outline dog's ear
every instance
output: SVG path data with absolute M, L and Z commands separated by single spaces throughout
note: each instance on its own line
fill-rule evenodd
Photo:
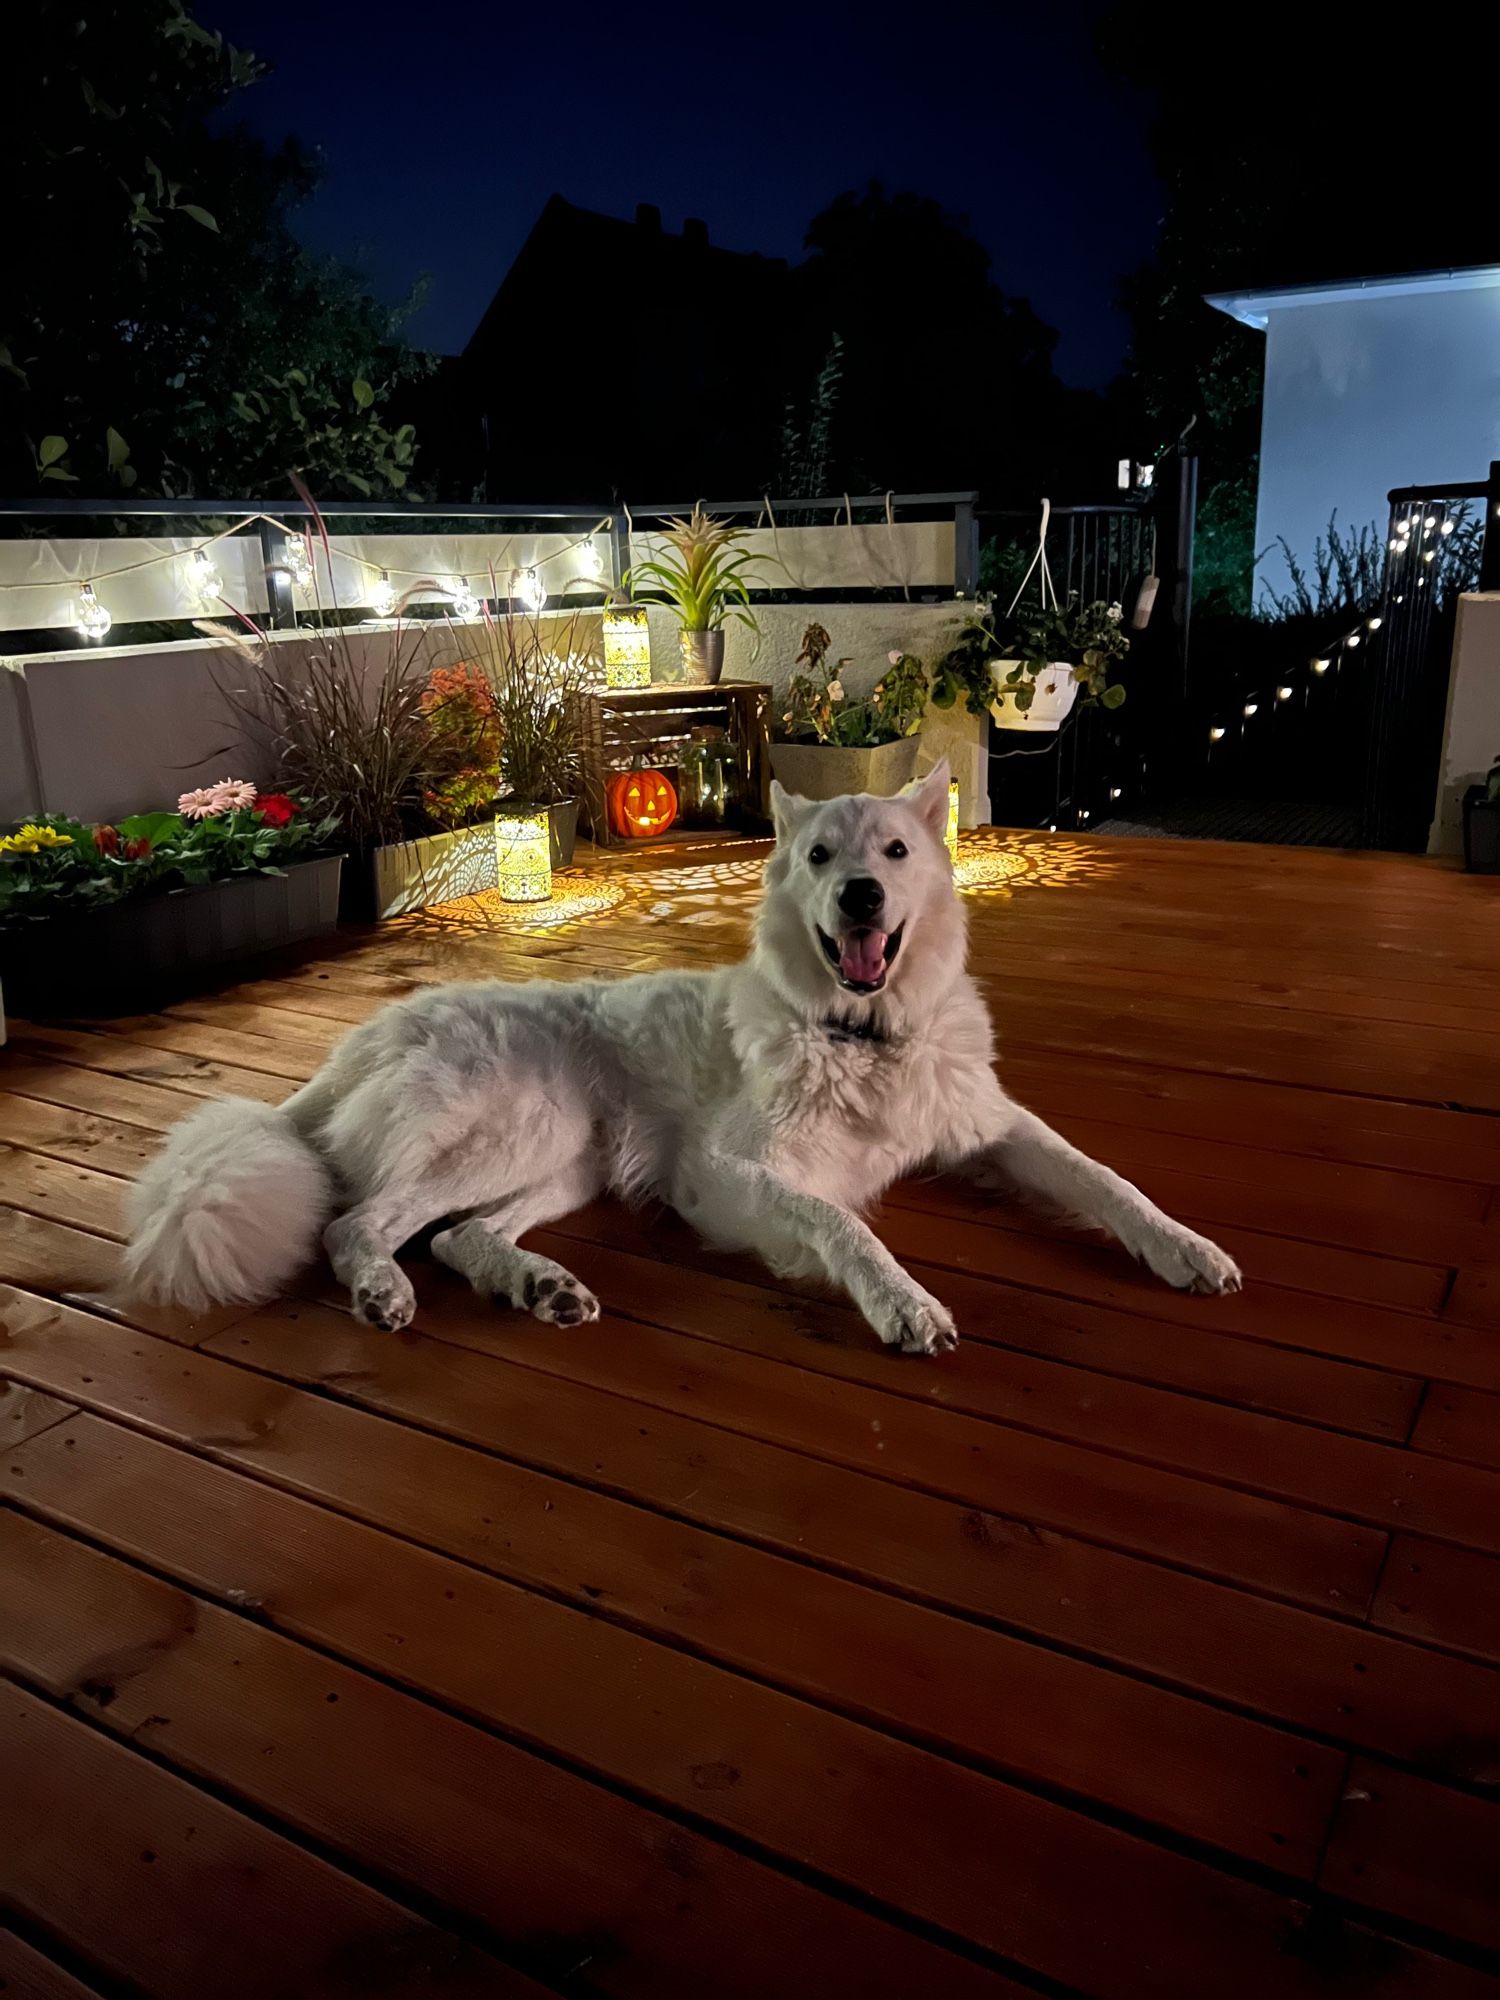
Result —
M 777 842 L 784 842 L 790 839 L 816 803 L 788 791 L 778 780 L 773 778 L 770 787 L 771 812 Z
M 947 831 L 950 776 L 949 760 L 945 757 L 929 772 L 903 789 L 902 800 L 914 808 L 934 833 L 942 839 Z

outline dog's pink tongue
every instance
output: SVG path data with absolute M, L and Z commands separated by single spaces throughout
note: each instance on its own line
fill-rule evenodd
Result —
M 879 980 L 885 970 L 887 934 L 877 928 L 850 932 L 843 939 L 841 945 L 840 968 L 845 978 L 855 983 L 872 984 Z

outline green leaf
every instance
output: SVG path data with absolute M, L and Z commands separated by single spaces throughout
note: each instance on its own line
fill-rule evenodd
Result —
M 109 469 L 113 472 L 119 472 L 129 458 L 130 448 L 120 433 L 111 426 L 106 429 L 107 459 Z
M 375 393 L 370 383 L 362 378 L 356 378 L 352 386 L 353 397 L 356 407 L 361 410 L 369 409 L 375 400 Z
M 1111 709 L 1117 708 L 1122 705 L 1126 698 L 1126 690 L 1124 686 L 1117 683 L 1105 689 L 1100 697 L 1102 705 Z
M 132 816 L 116 823 L 123 839 L 148 838 L 154 847 L 161 845 L 166 839 L 182 835 L 184 823 L 179 814 L 166 810 Z
M 118 476 L 121 485 L 128 490 L 137 483 L 138 474 L 134 466 L 126 464 L 119 469 Z
M 304 371 L 297 368 L 287 369 L 285 380 L 293 382 L 305 388 L 308 384 L 308 379 Z
M 213 233 L 219 233 L 219 226 L 215 218 L 209 211 L 194 203 L 184 203 L 179 205 L 178 212 L 188 216 Z
M 43 468 L 52 465 L 66 454 L 69 448 L 68 440 L 61 436 L 53 434 L 43 438 L 38 453 L 38 462 Z
M 42 476 L 43 480 L 56 480 L 71 483 L 77 483 L 77 475 L 57 465 L 50 465 L 43 470 Z

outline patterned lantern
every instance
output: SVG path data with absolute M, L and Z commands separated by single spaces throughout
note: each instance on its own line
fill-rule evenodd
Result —
M 951 780 L 948 790 L 948 814 L 945 840 L 950 855 L 956 858 L 958 850 L 960 798 L 958 781 Z
M 497 813 L 495 824 L 498 887 L 501 899 L 508 902 L 538 902 L 550 900 L 552 892 L 549 812 L 546 807 L 502 806 Z
M 606 684 L 612 690 L 645 687 L 651 684 L 650 646 L 647 614 L 644 608 L 633 606 L 606 607 L 603 616 L 603 643 Z

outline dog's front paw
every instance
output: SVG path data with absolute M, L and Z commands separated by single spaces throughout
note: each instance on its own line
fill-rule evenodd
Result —
M 920 1288 L 914 1286 L 909 1290 L 893 1290 L 879 1300 L 868 1316 L 882 1342 L 903 1352 L 932 1355 L 950 1351 L 958 1345 L 959 1337 L 953 1317 L 940 1302 Z
M 1240 1270 L 1233 1260 L 1212 1241 L 1185 1228 L 1177 1228 L 1172 1231 L 1155 1233 L 1145 1241 L 1138 1254 L 1154 1273 L 1175 1288 L 1206 1294 L 1220 1295 L 1240 1291 L 1242 1282 Z
M 561 1266 L 537 1257 L 534 1268 L 525 1278 L 520 1303 L 538 1319 L 555 1325 L 570 1326 L 599 1319 L 600 1307 L 596 1298 L 579 1280 Z
M 389 1274 L 382 1274 L 359 1281 L 353 1288 L 352 1303 L 355 1316 L 380 1331 L 391 1332 L 407 1327 L 415 1316 L 416 1300 L 412 1286 L 403 1273 L 393 1268 Z

